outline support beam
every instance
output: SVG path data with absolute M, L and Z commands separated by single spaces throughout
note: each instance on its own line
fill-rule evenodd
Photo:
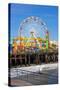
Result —
M 45 63 L 48 63 L 48 56 L 49 55 L 45 54 Z
M 25 53 L 25 65 L 27 65 L 27 57 Z
M 30 54 L 28 57 L 28 65 L 30 65 Z

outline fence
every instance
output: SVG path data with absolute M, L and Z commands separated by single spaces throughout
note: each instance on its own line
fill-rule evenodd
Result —
M 17 79 L 21 80 L 26 81 L 33 84 L 34 85 L 38 85 L 47 84 L 51 83 L 52 84 L 58 83 L 58 75 L 57 70 L 53 71 L 52 70 L 53 74 L 47 73 L 49 72 L 45 73 L 41 72 L 40 71 L 36 72 L 29 71 L 15 68 L 12 70 L 11 70 L 9 74 L 11 75 L 9 75 L 11 79 Z M 55 74 L 53 73 L 56 72 Z

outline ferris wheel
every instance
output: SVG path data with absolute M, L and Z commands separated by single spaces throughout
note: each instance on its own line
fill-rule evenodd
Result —
M 46 31 L 48 31 L 46 23 L 38 17 L 34 16 L 29 16 L 31 17 L 28 17 L 22 21 L 19 27 L 18 34 L 18 36 L 21 36 L 30 37 L 30 32 L 33 31 L 36 37 L 40 37 L 44 38 L 45 36 Z
M 24 38 L 27 37 L 28 39 L 26 42 L 26 45 L 29 45 L 27 43 L 28 43 L 32 44 L 33 42 L 33 37 L 35 40 L 35 44 L 39 47 L 40 47 L 40 43 L 37 38 L 39 37 L 40 38 L 45 38 L 47 31 L 48 31 L 46 23 L 43 21 L 38 17 L 34 16 L 31 16 L 23 20 L 20 24 L 18 32 L 18 37 L 22 38 L 23 36 Z M 20 43 L 21 45 L 21 41 L 24 41 L 20 39 Z M 31 44 L 31 46 L 32 46 L 32 45 Z

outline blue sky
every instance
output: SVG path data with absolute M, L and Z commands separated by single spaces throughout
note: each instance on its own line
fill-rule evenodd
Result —
M 50 34 L 50 40 L 56 40 L 57 42 L 58 38 L 58 7 L 56 6 L 48 6 L 34 5 L 20 4 L 10 4 L 10 38 L 13 38 L 18 36 L 18 30 L 21 22 L 26 18 L 30 16 L 35 16 L 41 18 L 43 22 L 44 21 L 46 23 L 48 30 Z M 27 33 L 26 29 L 25 32 L 26 33 Z

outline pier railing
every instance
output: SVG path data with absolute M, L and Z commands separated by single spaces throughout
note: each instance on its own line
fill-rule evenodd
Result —
M 30 82 L 31 83 L 36 85 L 37 84 L 46 84 L 52 80 L 52 82 L 56 83 L 57 81 L 58 83 L 57 79 L 57 75 L 51 74 L 49 78 L 49 73 L 46 73 L 40 72 L 40 69 L 38 72 L 34 72 L 21 69 L 17 69 L 17 67 L 15 70 L 15 68 L 12 70 L 10 70 L 9 75 L 10 79 L 16 79 Z

